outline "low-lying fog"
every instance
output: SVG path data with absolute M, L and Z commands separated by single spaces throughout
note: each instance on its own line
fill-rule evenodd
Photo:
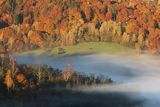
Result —
M 159 57 L 146 55 L 134 56 L 106 55 L 84 55 L 82 56 L 77 56 L 59 57 L 55 57 L 41 56 L 37 57 L 27 56 L 15 56 L 17 59 L 18 63 L 32 64 L 35 63 L 42 63 L 50 65 L 56 68 L 63 69 L 65 69 L 67 63 L 72 63 L 74 70 L 89 73 L 99 74 L 111 77 L 116 83 L 109 86 L 109 85 L 98 86 L 88 87 L 80 87 L 76 89 L 81 91 L 88 92 L 100 92 L 104 93 L 109 91 L 112 92 L 117 92 L 124 93 L 134 98 L 142 99 L 146 100 L 142 107 L 158 107 L 159 104 L 160 106 L 160 62 Z

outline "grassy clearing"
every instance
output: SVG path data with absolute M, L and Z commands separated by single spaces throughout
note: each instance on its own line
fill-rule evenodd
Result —
M 62 56 L 74 55 L 81 54 L 88 54 L 92 53 L 105 54 L 135 54 L 135 49 L 127 47 L 114 43 L 108 42 L 109 43 L 105 42 L 83 42 L 85 43 L 80 43 L 76 45 L 70 46 L 62 46 L 54 48 L 50 48 L 40 49 L 35 50 L 22 53 L 20 54 L 23 55 L 31 55 L 35 56 L 40 55 L 46 54 L 44 55 Z M 60 48 L 64 50 L 64 52 L 60 53 Z

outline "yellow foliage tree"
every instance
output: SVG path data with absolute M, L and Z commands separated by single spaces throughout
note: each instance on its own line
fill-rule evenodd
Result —
M 8 89 L 8 90 L 14 87 L 14 82 L 12 77 L 11 70 L 8 70 L 6 74 L 4 82 L 6 85 Z
M 121 40 L 121 44 L 127 45 L 130 41 L 130 35 L 126 33 L 124 33 Z
M 18 74 L 18 76 L 17 74 L 15 78 L 18 83 L 21 84 L 23 89 L 27 88 L 29 85 L 29 83 L 26 77 L 22 74 Z

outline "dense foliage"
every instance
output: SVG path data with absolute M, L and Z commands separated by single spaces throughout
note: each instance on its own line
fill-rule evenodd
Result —
M 50 47 L 64 45 L 72 45 L 84 41 L 112 41 L 129 46 L 135 46 L 141 49 L 149 49 L 152 53 L 156 53 L 160 51 L 160 0 L 0 0 L 0 39 L 2 42 L 5 38 L 8 42 L 9 48 L 12 51 L 16 51 L 32 49 L 39 47 Z

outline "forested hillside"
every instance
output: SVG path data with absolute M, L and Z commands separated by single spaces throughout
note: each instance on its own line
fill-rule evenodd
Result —
M 123 45 L 135 47 L 136 45 L 142 49 L 150 50 L 150 52 L 155 53 L 160 52 L 160 0 L 0 0 L 0 41 L 4 42 L 0 44 L 7 44 L 10 51 L 23 51 L 31 49 L 46 47 L 52 47 L 64 45 L 71 45 L 76 44 L 80 42 L 87 41 L 112 41 Z

